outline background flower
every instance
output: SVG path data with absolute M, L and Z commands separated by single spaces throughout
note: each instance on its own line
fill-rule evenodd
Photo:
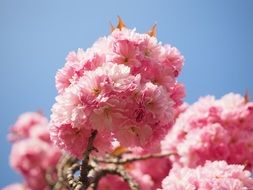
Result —
M 202 190 L 216 190 L 220 189 L 233 190 L 248 190 L 253 188 L 253 180 L 250 176 L 250 172 L 244 169 L 244 165 L 229 165 L 224 161 L 216 161 L 214 162 L 206 162 L 204 166 L 199 166 L 195 169 L 191 169 L 186 167 L 181 169 L 176 167 L 172 169 L 168 177 L 163 180 L 162 189 L 165 190 L 193 190 L 197 189 Z
M 224 96 L 220 99 L 216 99 L 212 96 L 207 96 L 199 99 L 199 101 L 190 106 L 182 113 L 178 117 L 175 124 L 161 143 L 163 151 L 174 152 L 177 154 L 170 157 L 175 163 L 183 166 L 194 167 L 204 164 L 206 160 L 225 160 L 230 164 L 244 164 L 246 168 L 252 170 L 253 165 L 252 161 L 253 151 L 252 145 L 253 131 L 253 102 L 248 102 L 248 99 L 238 94 L 231 93 Z

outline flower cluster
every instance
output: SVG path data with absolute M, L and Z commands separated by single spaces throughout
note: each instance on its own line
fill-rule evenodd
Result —
M 26 112 L 19 116 L 19 117 L 16 122 L 11 128 L 10 134 L 8 134 L 8 139 L 12 142 L 18 141 L 24 139 L 32 137 L 38 138 L 45 141 L 50 141 L 50 139 L 48 131 L 48 121 L 41 113 L 35 112 Z
M 180 114 L 175 124 L 162 142 L 162 150 L 176 153 L 177 155 L 171 157 L 172 161 L 182 166 L 195 167 L 204 164 L 206 160 L 225 160 L 230 164 L 245 164 L 248 169 L 253 169 L 253 102 L 248 102 L 247 98 L 241 96 L 237 94 L 230 93 L 218 100 L 211 96 L 209 96 L 202 98 L 197 102 L 187 108 L 184 112 Z
M 206 162 L 204 166 L 199 166 L 194 169 L 186 167 L 182 168 L 173 167 L 168 177 L 165 178 L 162 183 L 162 190 L 197 190 L 195 189 L 202 190 L 249 190 L 253 188 L 253 180 L 250 176 L 250 171 L 244 170 L 244 166 L 240 165 L 229 165 L 224 161 L 215 161 L 213 162 Z
M 10 163 L 13 169 L 15 170 L 23 176 L 25 181 L 24 184 L 15 184 L 5 188 L 9 189 L 29 189 L 44 190 L 48 185 L 46 179 L 46 175 L 50 175 L 51 178 L 56 178 L 56 166 L 61 154 L 60 150 L 54 146 L 50 140 L 48 129 L 48 121 L 42 114 L 38 113 L 29 112 L 21 115 L 15 124 L 11 129 L 11 133 L 9 135 L 10 140 L 14 142 L 11 152 L 10 159 Z
M 97 130 L 98 134 L 94 143 L 100 154 L 112 151 L 113 146 L 113 142 L 117 141 L 121 146 L 130 147 L 135 147 L 137 146 L 150 151 L 156 151 L 159 147 L 159 141 L 174 122 L 174 117 L 177 108 L 181 103 L 184 96 L 184 89 L 183 85 L 179 84 L 176 79 L 180 73 L 183 63 L 183 57 L 176 48 L 159 43 L 156 38 L 147 34 L 141 34 L 126 28 L 116 29 L 108 36 L 100 39 L 94 43 L 92 47 L 84 51 L 80 49 L 76 52 L 70 52 L 67 58 L 65 66 L 59 70 L 56 76 L 56 85 L 59 94 L 56 98 L 56 102 L 52 109 L 50 128 L 51 140 L 61 148 L 80 158 L 86 148 L 88 139 L 92 130 Z

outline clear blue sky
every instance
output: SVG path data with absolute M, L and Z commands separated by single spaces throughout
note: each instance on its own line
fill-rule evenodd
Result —
M 210 1 L 204 0 L 177 0 L 173 1 L 167 0 L 146 1 L 142 0 L 128 0 L 124 1 L 114 0 L 101 1 L 95 0 L 91 1 L 79 0 L 45 0 L 41 1 L 27 0 L 0 0 L 0 83 L 1 87 L 0 94 L 0 179 L 0 188 L 12 182 L 19 180 L 21 178 L 8 167 L 8 160 L 10 146 L 5 138 L 10 125 L 14 122 L 19 114 L 26 111 L 43 110 L 48 117 L 56 94 L 54 79 L 56 71 L 63 66 L 67 53 L 80 47 L 85 49 L 91 45 L 97 38 L 108 34 L 109 28 L 109 20 L 116 24 L 116 16 L 120 15 L 130 28 L 135 27 L 141 32 L 147 31 L 153 23 L 158 22 L 158 39 L 164 43 L 169 43 L 179 48 L 184 55 L 186 61 L 180 80 L 186 85 L 187 91 L 186 102 L 194 102 L 201 96 L 212 94 L 219 97 L 231 91 L 243 93 L 247 90 L 253 95 L 253 4 L 253 0 L 214 0 Z

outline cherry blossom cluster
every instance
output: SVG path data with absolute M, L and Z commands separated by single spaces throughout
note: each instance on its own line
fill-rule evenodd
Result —
M 229 165 L 224 161 L 215 161 L 213 162 L 207 161 L 204 166 L 199 166 L 194 169 L 186 167 L 180 168 L 176 167 L 176 166 L 172 168 L 168 177 L 165 178 L 162 183 L 162 190 L 249 190 L 253 189 L 253 180 L 250 176 L 250 171 L 244 170 L 244 166 L 240 165 Z
M 175 124 L 162 142 L 162 150 L 176 153 L 177 154 L 170 157 L 173 162 L 182 166 L 194 167 L 204 164 L 206 160 L 224 160 L 231 164 L 244 164 L 249 169 L 253 169 L 253 102 L 249 102 L 247 97 L 243 97 L 238 94 L 230 93 L 217 100 L 212 96 L 203 97 L 197 102 L 187 108 L 184 112 L 180 114 Z
M 125 28 L 116 29 L 108 36 L 97 40 L 92 47 L 85 51 L 79 48 L 77 52 L 70 52 L 67 58 L 65 66 L 59 70 L 56 76 L 56 85 L 59 94 L 56 98 L 56 103 L 53 105 L 50 126 L 50 131 L 51 139 L 62 149 L 66 150 L 77 157 L 81 158 L 86 147 L 88 138 L 92 130 L 97 130 L 98 134 L 94 143 L 100 154 L 101 155 L 112 150 L 115 143 L 127 147 L 141 147 L 146 150 L 153 151 L 159 150 L 159 143 L 164 135 L 174 122 L 174 117 L 177 108 L 181 103 L 184 96 L 184 87 L 176 81 L 183 65 L 183 57 L 176 48 L 168 45 L 163 45 L 153 36 L 138 33 L 134 30 Z
M 30 189 L 33 190 L 45 190 L 48 186 L 46 179 L 47 172 L 51 178 L 56 178 L 56 166 L 61 154 L 60 150 L 54 146 L 50 139 L 48 127 L 48 121 L 41 113 L 33 112 L 28 112 L 21 115 L 11 129 L 11 133 L 9 134 L 9 138 L 13 143 L 10 156 L 10 164 L 12 168 L 23 176 L 24 180 L 24 184 L 14 184 L 7 187 L 6 186 L 6 190 Z

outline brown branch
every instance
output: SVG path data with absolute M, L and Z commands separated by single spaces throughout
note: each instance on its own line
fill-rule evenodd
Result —
M 88 175 L 89 171 L 93 168 L 89 165 L 89 161 L 90 153 L 94 150 L 98 151 L 97 150 L 94 146 L 93 143 L 95 138 L 97 134 L 97 130 L 93 130 L 95 131 L 92 131 L 91 136 L 89 138 L 87 148 L 85 152 L 84 153 L 82 163 L 80 169 L 80 175 L 79 179 L 82 183 L 85 189 L 89 186 L 89 179 Z
M 145 160 L 153 158 L 159 158 L 166 157 L 177 154 L 175 153 L 158 153 L 154 154 L 148 154 L 136 157 L 130 158 L 126 158 L 118 159 L 117 157 L 101 159 L 102 158 L 95 158 L 93 159 L 97 162 L 103 163 L 116 164 L 123 164 L 130 163 L 136 161 Z
M 70 167 L 79 160 L 77 160 L 77 159 L 70 156 L 71 155 L 64 154 L 60 159 L 58 163 L 56 169 L 57 167 L 57 172 L 58 180 L 55 184 L 53 188 L 53 190 L 65 189 L 69 189 L 66 187 L 68 186 L 67 179 L 67 172 Z

